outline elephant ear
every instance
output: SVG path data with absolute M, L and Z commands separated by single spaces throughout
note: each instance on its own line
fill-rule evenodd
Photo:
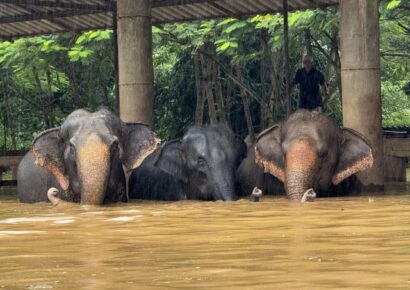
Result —
M 364 136 L 352 129 L 348 128 L 343 128 L 343 139 L 338 163 L 335 169 L 335 172 L 332 179 L 332 183 L 336 185 L 348 177 L 356 173 L 372 167 L 373 163 L 373 159 L 372 150 L 371 146 L 369 142 Z
M 284 159 L 284 155 L 283 151 L 281 147 L 281 135 L 280 137 L 281 125 L 275 125 L 263 131 L 258 137 L 255 147 L 255 162 L 267 172 L 271 174 L 283 182 L 285 182 Z
M 67 190 L 69 186 L 69 180 L 65 173 L 64 157 L 64 144 L 62 140 L 59 135 L 60 128 L 53 128 L 43 132 L 34 139 L 32 146 L 32 152 L 35 159 L 36 164 L 43 167 L 49 171 L 57 180 L 63 190 Z
M 146 157 L 156 150 L 160 141 L 155 134 L 148 125 L 141 123 L 124 123 L 122 130 L 122 140 L 121 140 L 123 152 L 122 153 L 122 162 L 128 171 L 139 167 Z
M 181 148 L 181 141 L 177 140 L 173 140 L 164 144 L 161 149 L 154 163 L 154 165 L 179 180 L 185 183 L 188 183 L 188 172 L 185 159 L 184 154 Z

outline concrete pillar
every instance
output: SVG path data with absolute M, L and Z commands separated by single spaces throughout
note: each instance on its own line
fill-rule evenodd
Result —
M 379 0 L 340 0 L 341 22 L 340 30 L 341 48 L 341 71 L 343 99 L 343 122 L 345 127 L 350 127 L 364 134 L 369 140 L 373 148 L 374 162 L 373 168 L 365 172 L 358 175 L 361 182 L 367 187 L 382 189 L 384 185 L 383 143 L 381 119 L 381 95 L 380 72 L 379 37 L 379 16 L 378 14 Z
M 117 17 L 119 81 L 120 115 L 121 119 L 126 122 L 140 121 L 153 126 L 153 75 L 152 52 L 152 35 L 151 12 L 151 0 L 117 0 Z

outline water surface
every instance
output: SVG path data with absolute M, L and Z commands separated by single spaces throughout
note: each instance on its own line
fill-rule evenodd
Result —
M 410 289 L 410 195 L 401 195 L 318 199 L 312 204 L 293 204 L 282 198 L 264 198 L 258 203 L 252 203 L 245 200 L 230 203 L 185 201 L 172 203 L 139 201 L 131 203 L 100 207 L 87 207 L 76 205 L 59 208 L 43 203 L 31 205 L 18 203 L 14 198 L 0 199 L 0 289 L 205 289 Z

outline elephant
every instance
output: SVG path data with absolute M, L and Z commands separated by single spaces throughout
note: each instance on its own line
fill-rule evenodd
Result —
M 66 201 L 97 205 L 128 200 L 126 189 L 127 185 L 124 170 L 129 171 L 139 166 L 146 157 L 157 148 L 159 141 L 155 134 L 147 125 L 140 123 L 124 123 L 108 109 L 102 108 L 93 113 L 83 109 L 76 110 L 69 115 L 60 127 L 49 129 L 41 133 L 34 139 L 31 150 L 24 157 L 19 165 L 17 177 L 18 185 L 18 197 L 21 202 L 31 203 L 48 200 L 47 193 L 48 189 L 52 187 L 58 188 L 59 192 L 53 195 L 53 204 L 58 198 Z
M 234 201 L 238 198 L 236 190 L 235 173 L 240 163 L 246 154 L 246 145 L 242 139 L 234 134 L 226 125 L 219 124 L 215 125 L 191 127 L 184 135 L 182 139 L 170 141 L 145 159 L 141 166 L 133 171 L 130 178 L 130 198 L 173 201 L 186 199 Z
M 303 194 L 312 189 L 317 193 L 318 197 L 331 195 L 337 192 L 336 187 L 343 186 L 343 191 L 350 190 L 346 184 L 355 184 L 350 179 L 354 179 L 354 174 L 369 168 L 373 165 L 372 149 L 368 140 L 358 132 L 352 129 L 339 127 L 334 119 L 321 112 L 303 110 L 298 110 L 289 117 L 284 123 L 275 125 L 260 133 L 255 143 L 251 148 L 253 155 L 243 161 L 237 173 L 241 182 L 242 193 L 247 193 L 254 185 L 269 193 L 273 191 L 278 193 L 285 192 L 287 197 L 292 200 L 301 200 Z
M 278 179 L 269 173 L 264 171 L 255 161 L 255 144 L 251 144 L 248 150 L 246 158 L 243 160 L 238 168 L 236 175 L 237 180 L 239 184 L 239 196 L 249 196 L 255 187 L 259 188 L 263 194 L 272 195 L 281 195 L 285 194 L 285 190 L 282 182 Z

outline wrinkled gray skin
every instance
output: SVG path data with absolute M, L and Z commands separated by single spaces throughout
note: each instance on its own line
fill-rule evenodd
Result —
M 130 198 L 164 200 L 174 200 L 191 199 L 232 201 L 237 199 L 234 174 L 241 161 L 246 153 L 246 146 L 242 139 L 235 136 L 228 127 L 221 125 L 203 127 L 194 127 L 188 130 L 181 140 L 169 142 L 146 159 L 138 169 L 134 170 L 130 178 Z
M 263 190 L 265 194 L 280 193 L 284 190 L 288 198 L 292 200 L 300 200 L 304 192 L 311 188 L 320 196 L 328 196 L 334 193 L 339 194 L 341 186 L 343 191 L 350 190 L 347 186 L 351 181 L 345 180 L 354 174 L 371 167 L 373 162 L 372 151 L 368 141 L 359 133 L 351 129 L 339 127 L 333 119 L 321 113 L 304 110 L 299 110 L 290 116 L 285 123 L 276 125 L 266 130 L 259 135 L 256 144 L 250 148 L 255 152 L 244 160 L 238 170 L 238 174 L 243 194 L 249 194 L 252 187 L 257 186 Z M 284 189 L 280 188 L 278 181 L 282 182 Z M 334 187 L 339 186 L 339 191 Z
M 77 110 L 69 115 L 61 127 L 48 130 L 42 133 L 34 140 L 31 152 L 27 153 L 20 165 L 18 171 L 18 196 L 21 202 L 31 202 L 48 201 L 47 192 L 50 187 L 56 187 L 60 191 L 52 196 L 54 201 L 61 199 L 65 201 L 78 202 L 85 204 L 101 204 L 128 200 L 126 192 L 126 183 L 123 166 L 129 170 L 137 167 L 148 154 L 155 150 L 158 140 L 153 132 L 146 125 L 137 123 L 126 124 L 107 109 L 101 109 L 93 114 L 85 110 Z
M 55 187 L 61 190 L 61 188 L 57 181 L 52 174 L 42 167 L 35 164 L 35 160 L 31 151 L 24 156 L 24 157 L 20 163 L 17 174 L 17 178 L 18 182 L 17 186 L 18 190 L 18 196 L 21 202 L 34 203 L 32 202 L 48 201 L 47 192 L 50 187 Z
M 246 157 L 241 163 L 238 169 L 236 174 L 239 185 L 239 196 L 246 196 L 250 195 L 255 187 L 257 187 L 261 190 L 264 195 L 285 195 L 285 189 L 283 183 L 278 179 L 269 173 L 265 173 L 263 169 L 258 165 L 256 164 L 255 157 L 255 145 L 251 145 L 247 153 Z

